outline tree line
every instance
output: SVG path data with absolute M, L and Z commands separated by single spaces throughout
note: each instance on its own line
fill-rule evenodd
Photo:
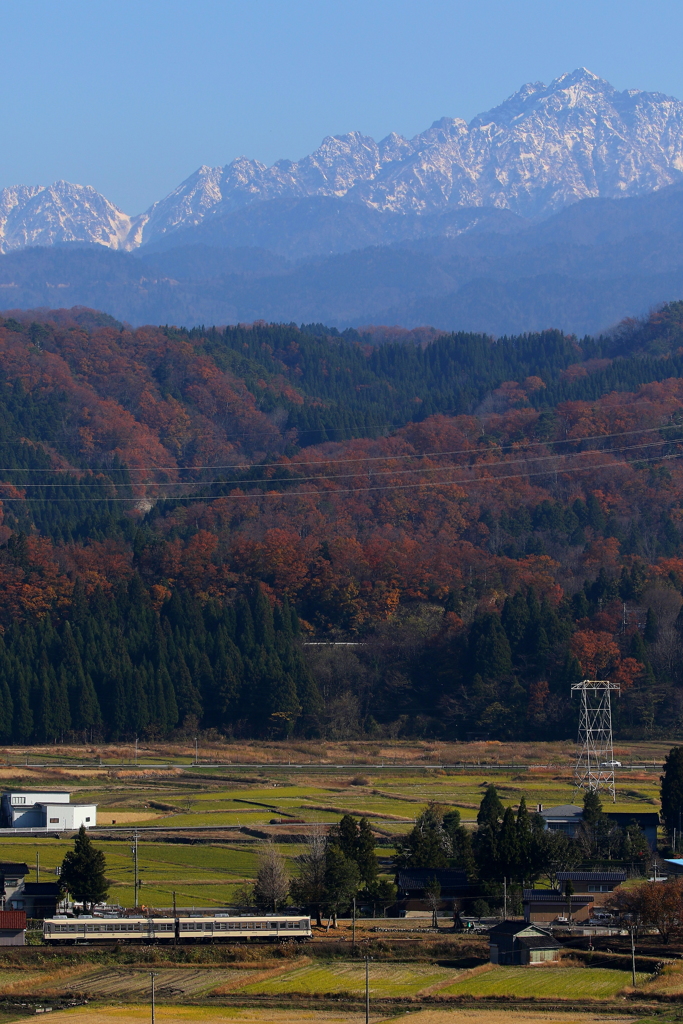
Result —
M 286 602 L 274 608 L 260 589 L 230 605 L 202 601 L 187 592 L 174 591 L 158 609 L 138 576 L 109 596 L 98 590 L 89 601 L 81 588 L 76 590 L 68 618 L 54 624 L 49 615 L 32 624 L 14 624 L 0 639 L 0 742 L 57 742 L 69 737 L 119 739 L 136 735 L 165 736 L 178 727 L 191 733 L 199 727 L 283 737 L 319 714 L 322 700 L 298 642 L 299 625 L 296 613 Z

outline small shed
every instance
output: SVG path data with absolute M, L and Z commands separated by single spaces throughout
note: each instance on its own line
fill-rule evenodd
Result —
M 491 963 L 509 966 L 513 965 L 526 966 L 541 964 L 557 960 L 561 946 L 547 931 L 525 921 L 506 920 L 492 928 L 489 933 Z
M 0 911 L 0 946 L 19 945 L 25 945 L 25 937 L 27 922 L 27 914 L 23 911 Z

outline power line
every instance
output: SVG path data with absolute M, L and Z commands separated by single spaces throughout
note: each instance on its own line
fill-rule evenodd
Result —
M 318 461 L 291 463 L 261 463 L 239 466 L 163 467 L 132 467 L 124 469 L 85 471 L 86 475 L 104 479 L 107 483 L 114 482 L 109 474 L 120 472 L 195 472 L 206 470 L 288 469 L 293 466 L 306 466 L 387 461 L 419 458 L 423 459 L 464 454 L 483 456 L 509 450 L 519 450 L 519 445 L 514 444 L 492 449 L 464 449 L 447 452 L 379 456 L 363 458 L 331 459 Z M 507 462 L 474 462 L 471 468 L 484 468 L 497 465 L 515 465 L 530 461 L 546 461 L 559 458 L 570 458 L 587 455 L 641 449 L 683 440 L 683 438 L 672 438 L 635 445 L 564 452 L 548 455 L 530 455 L 525 458 Z M 357 475 L 356 473 L 274 479 L 264 478 L 236 481 L 240 484 L 261 483 L 292 483 L 316 480 L 338 479 Z M 574 442 L 602 439 L 645 433 L 667 429 L 683 429 L 683 424 L 673 424 L 668 427 L 646 428 L 642 430 L 625 431 L 607 435 L 593 435 L 570 440 Z M 392 469 L 374 471 L 374 476 L 393 473 L 436 472 L 465 467 L 461 466 L 443 466 L 439 467 L 423 467 L 413 470 Z M 0 472 L 47 473 L 75 475 L 76 470 L 14 468 L 0 469 Z M 25 483 L 13 485 L 8 481 L 0 481 L 0 486 L 4 483 L 23 488 L 48 486 L 77 487 L 85 486 L 82 481 L 61 484 Z M 196 481 L 192 480 L 165 481 L 170 485 L 220 484 L 230 482 L 222 480 Z M 534 442 L 543 448 L 551 444 L 568 443 L 565 439 L 552 442 Z M 158 485 L 157 481 L 148 481 L 149 485 Z M 132 482 L 139 486 L 141 482 Z
M 330 497 L 337 495 L 391 490 L 395 491 L 419 488 L 490 484 L 509 479 L 527 479 L 540 476 L 546 476 L 553 471 L 548 469 L 537 472 L 510 474 L 475 479 L 467 478 L 445 481 L 423 481 L 407 484 L 392 484 L 351 488 L 335 488 L 304 491 L 261 491 L 242 494 L 161 496 L 154 501 L 207 501 L 297 497 L 309 496 Z M 569 467 L 555 470 L 563 475 L 604 469 L 629 468 L 632 464 L 625 461 L 582 467 Z M 135 497 L 83 498 L 84 502 L 134 502 L 140 504 L 151 502 L 148 496 L 136 496 Z M 683 456 L 683 451 L 670 455 L 659 455 L 637 460 L 641 463 L 648 463 L 676 459 Z M 3 497 L 0 494 L 0 500 L 4 503 L 16 501 L 29 502 L 42 502 L 55 499 Z M 458 470 L 464 467 L 451 467 Z M 269 482 L 258 480 L 259 483 Z
M 272 467 L 287 469 L 291 466 L 326 466 L 332 463 L 346 463 L 385 462 L 390 459 L 432 459 L 458 455 L 484 455 L 489 452 L 506 452 L 519 450 L 519 441 L 511 444 L 501 444 L 489 449 L 458 449 L 452 452 L 418 452 L 413 454 L 395 455 L 382 455 L 337 459 L 333 458 L 282 463 L 237 463 L 227 466 L 122 466 L 106 470 L 100 469 L 88 469 L 82 471 L 90 474 L 131 473 L 192 472 L 209 469 L 216 470 L 229 470 L 268 469 Z M 633 430 L 621 430 L 611 434 L 588 434 L 582 437 L 561 437 L 554 440 L 538 440 L 529 442 L 547 447 L 551 444 L 578 444 L 583 441 L 608 440 L 612 437 L 627 437 L 633 434 L 646 434 L 661 430 L 683 430 L 683 424 L 672 423 L 658 427 L 644 427 Z M 44 468 L 30 469 L 14 466 L 4 469 L 0 469 L 0 473 L 79 473 L 79 469 L 48 469 Z M 352 440 L 376 440 L 379 438 L 356 437 L 349 439 L 348 444 Z M 337 445 L 344 441 L 332 441 Z

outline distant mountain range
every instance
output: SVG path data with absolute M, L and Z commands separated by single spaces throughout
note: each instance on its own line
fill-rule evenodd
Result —
M 258 319 L 302 323 L 322 322 L 339 328 L 371 324 L 432 325 L 437 328 L 479 330 L 499 335 L 556 326 L 580 334 L 593 334 L 627 316 L 640 314 L 654 304 L 683 296 L 683 183 L 630 200 L 587 199 L 535 225 L 503 210 L 458 211 L 471 218 L 461 233 L 450 236 L 427 235 L 330 255 L 295 259 L 256 245 L 231 248 L 196 244 L 156 251 L 119 252 L 100 245 L 32 247 L 0 257 L 0 309 L 85 305 L 103 310 L 128 323 L 225 324 Z M 330 204 L 326 214 L 331 219 L 339 200 L 319 199 L 295 202 L 275 200 L 281 250 L 296 253 L 312 242 L 313 204 Z
M 270 168 L 242 157 L 223 168 L 203 167 L 141 216 L 129 217 L 90 187 L 58 182 L 50 186 L 16 186 L 0 193 L 0 309 L 92 305 L 130 322 L 221 323 L 258 318 L 355 326 L 372 322 L 508 333 L 554 326 L 591 333 L 653 304 L 683 295 L 683 103 L 664 95 L 633 90 L 621 92 L 583 68 L 549 84 L 528 84 L 498 107 L 469 122 L 445 118 L 410 141 L 393 134 L 379 143 L 358 133 L 327 138 L 316 152 L 298 162 L 280 161 Z
M 221 219 L 245 207 L 268 200 L 331 197 L 385 214 L 428 214 L 464 206 L 505 208 L 525 217 L 544 217 L 584 197 L 631 197 L 683 180 L 683 102 L 660 94 L 630 90 L 621 92 L 583 67 L 550 83 L 528 83 L 501 105 L 467 122 L 458 118 L 443 118 L 410 141 L 394 133 L 379 142 L 358 132 L 326 138 L 318 150 L 296 162 L 281 160 L 270 167 L 242 156 L 224 167 L 202 167 L 169 195 L 135 218 L 125 214 L 91 188 L 61 181 L 49 186 L 17 186 L 0 191 L 0 239 L 4 250 L 63 242 L 94 242 L 112 248 L 131 249 L 175 232 Z

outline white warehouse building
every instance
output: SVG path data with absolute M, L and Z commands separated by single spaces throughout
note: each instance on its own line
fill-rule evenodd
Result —
M 46 829 L 58 831 L 78 830 L 83 825 L 87 828 L 95 827 L 96 823 L 97 804 L 71 804 L 70 793 L 66 791 L 17 791 L 3 792 L 0 802 L 0 827 L 22 829 Z

